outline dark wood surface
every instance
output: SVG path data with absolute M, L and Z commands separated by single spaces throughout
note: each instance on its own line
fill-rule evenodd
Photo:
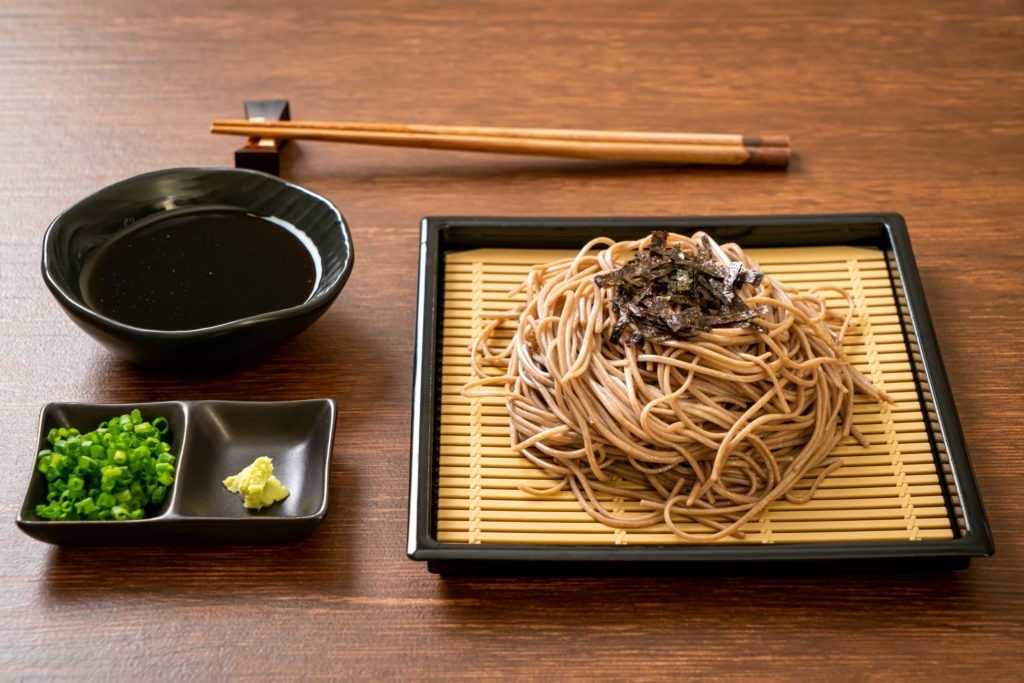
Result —
M 35 679 L 498 677 L 804 677 L 1024 677 L 1024 487 L 1020 310 L 1024 250 L 1024 6 L 1017 2 L 783 2 L 773 3 L 487 2 L 468 5 L 435 1 L 323 3 L 251 0 L 221 2 L 10 0 L 0 7 L 0 119 L 5 139 L 0 158 L 0 436 L 0 677 Z M 905 215 L 998 551 L 962 572 L 897 575 L 713 576 L 653 579 L 440 579 L 404 557 L 418 220 L 425 215 L 688 215 L 868 211 L 898 210 Z M 210 120 L 238 116 L 245 97 L 290 97 L 294 118 L 790 134 L 797 157 L 790 170 L 682 169 L 305 143 L 290 146 L 284 175 L 336 201 L 353 227 L 356 270 L 338 301 L 315 326 L 251 366 L 211 376 L 150 372 L 117 361 L 64 317 L 38 277 L 41 235 L 50 220 L 71 203 L 115 180 L 161 167 L 230 164 L 237 140 L 207 135 Z M 321 396 L 334 397 L 340 406 L 328 518 L 313 537 L 286 547 L 240 548 L 183 545 L 140 549 L 56 549 L 23 536 L 13 524 L 31 468 L 38 411 L 46 401 L 130 401 L 197 398 L 280 399 Z

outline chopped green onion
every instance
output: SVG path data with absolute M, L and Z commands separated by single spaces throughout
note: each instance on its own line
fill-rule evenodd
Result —
M 119 520 L 142 519 L 165 499 L 168 489 L 174 480 L 176 457 L 170 453 L 169 422 L 161 416 L 146 422 L 138 409 L 104 421 L 93 431 L 83 434 L 77 428 L 55 427 L 46 436 L 51 448 L 39 451 L 37 466 L 48 482 L 46 502 L 35 507 L 38 518 L 50 520 Z

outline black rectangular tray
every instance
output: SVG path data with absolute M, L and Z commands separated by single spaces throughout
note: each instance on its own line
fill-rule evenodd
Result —
M 836 568 L 966 568 L 972 557 L 990 556 L 995 550 L 928 311 L 904 220 L 896 213 L 872 214 L 653 218 L 536 218 L 436 217 L 422 220 L 413 402 L 408 539 L 407 553 L 412 560 L 426 561 L 430 572 L 445 574 L 519 574 L 542 573 L 577 574 L 656 574 L 727 569 L 742 571 L 794 570 L 812 563 L 817 569 Z M 439 399 L 445 253 L 483 247 L 577 249 L 594 237 L 605 235 L 621 240 L 641 238 L 658 228 L 685 234 L 701 229 L 720 241 L 734 241 L 744 248 L 837 245 L 874 246 L 884 251 L 922 408 L 930 425 L 929 436 L 954 536 L 945 540 L 756 545 L 583 546 L 524 544 L 465 544 L 436 541 L 436 499 L 439 440 Z

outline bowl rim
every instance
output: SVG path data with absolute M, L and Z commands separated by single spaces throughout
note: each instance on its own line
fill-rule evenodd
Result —
M 177 340 L 209 337 L 248 327 L 299 316 L 330 303 L 341 291 L 353 268 L 354 252 L 350 230 L 346 220 L 337 207 L 324 196 L 274 175 L 254 170 L 229 167 L 201 167 L 195 166 L 160 169 L 139 174 L 114 182 L 95 191 L 63 210 L 50 222 L 43 236 L 41 268 L 44 282 L 62 305 L 73 310 L 78 315 L 104 328 L 119 333 L 156 339 Z M 120 186 L 154 176 L 184 173 L 235 174 L 261 177 L 275 181 L 322 203 L 333 213 L 339 225 L 345 252 L 340 271 L 333 282 L 324 288 L 320 288 L 301 304 L 209 326 L 180 330 L 163 330 L 133 326 L 96 312 L 67 292 L 52 275 L 51 246 L 60 221 L 71 211 Z

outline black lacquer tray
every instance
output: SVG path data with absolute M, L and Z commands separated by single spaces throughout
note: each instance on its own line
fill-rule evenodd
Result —
M 428 218 L 422 222 L 411 453 L 408 553 L 413 560 L 427 561 L 429 571 L 445 574 L 485 573 L 650 574 L 713 570 L 772 571 L 872 568 L 964 568 L 972 557 L 992 555 L 994 548 L 930 319 L 904 221 L 898 214 L 877 214 L 670 218 L 499 218 L 472 217 Z M 745 249 L 826 246 L 873 247 L 882 254 L 881 272 L 897 313 L 896 338 L 909 363 L 911 379 L 909 396 L 919 405 L 922 423 L 920 443 L 942 497 L 935 496 L 947 537 L 923 536 L 909 540 L 740 544 L 603 544 L 488 542 L 451 540 L 450 522 L 439 521 L 441 428 L 442 352 L 446 260 L 472 249 L 577 249 L 596 236 L 635 240 L 658 228 L 686 234 L 702 229 L 720 241 L 734 241 Z

